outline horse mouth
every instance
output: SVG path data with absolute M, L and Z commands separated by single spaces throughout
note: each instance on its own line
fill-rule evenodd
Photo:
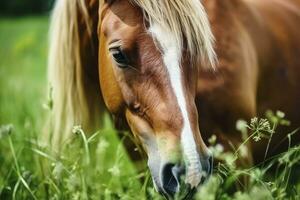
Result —
M 195 195 L 197 191 L 197 187 L 203 185 L 209 178 L 212 173 L 212 157 L 208 156 L 210 157 L 203 158 L 198 161 L 200 167 L 192 168 L 189 167 L 193 165 L 188 166 L 182 165 L 177 164 L 167 163 L 159 167 L 161 169 L 153 169 L 153 166 L 149 166 L 152 176 L 153 183 L 156 190 L 159 193 L 167 199 L 192 199 L 194 195 Z

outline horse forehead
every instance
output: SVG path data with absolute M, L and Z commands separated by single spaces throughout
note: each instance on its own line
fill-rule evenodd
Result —
M 121 26 L 130 27 L 134 27 L 143 23 L 143 15 L 141 11 L 136 7 L 135 7 L 127 1 L 117 1 L 111 5 L 107 8 L 103 17 L 102 24 L 103 28 L 105 29 L 109 29 L 114 30 L 119 27 Z

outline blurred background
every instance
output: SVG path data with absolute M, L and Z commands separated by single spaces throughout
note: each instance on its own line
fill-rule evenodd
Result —
M 48 35 L 49 17 L 54 0 L 1 0 L 0 3 L 0 86 L 0 124 L 6 124 L 11 123 L 15 125 L 17 129 L 22 130 L 24 124 L 33 124 L 35 118 L 40 116 L 41 112 L 41 102 L 47 92 L 45 90 L 47 86 L 46 77 L 47 49 Z
M 38 15 L 47 13 L 51 8 L 53 4 L 54 0 L 1 0 L 0 3 L 0 15 L 3 16 L 13 16 L 32 15 Z

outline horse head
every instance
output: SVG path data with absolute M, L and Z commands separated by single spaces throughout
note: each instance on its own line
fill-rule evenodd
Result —
M 166 196 L 172 196 L 181 189 L 182 184 L 188 185 L 192 190 L 208 177 L 212 169 L 212 158 L 200 135 L 197 110 L 195 102 L 198 68 L 205 65 L 214 65 L 213 38 L 206 15 L 200 1 L 137 1 L 117 0 L 119 1 L 106 1 L 101 7 L 98 30 L 99 42 L 99 70 L 100 84 L 104 100 L 110 112 L 117 116 L 124 116 L 132 132 L 141 143 L 148 156 L 148 165 L 150 169 L 155 187 L 158 191 Z

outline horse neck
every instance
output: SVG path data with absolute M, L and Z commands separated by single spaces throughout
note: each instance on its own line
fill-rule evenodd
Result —
M 231 37 L 234 35 L 238 38 L 241 32 L 246 33 L 251 39 L 256 50 L 258 54 L 265 57 L 265 53 L 268 52 L 271 45 L 269 38 L 269 33 L 266 28 L 264 18 L 261 13 L 261 11 L 255 0 L 204 0 L 203 3 L 209 18 L 213 32 L 217 41 L 223 38 L 227 37 Z

